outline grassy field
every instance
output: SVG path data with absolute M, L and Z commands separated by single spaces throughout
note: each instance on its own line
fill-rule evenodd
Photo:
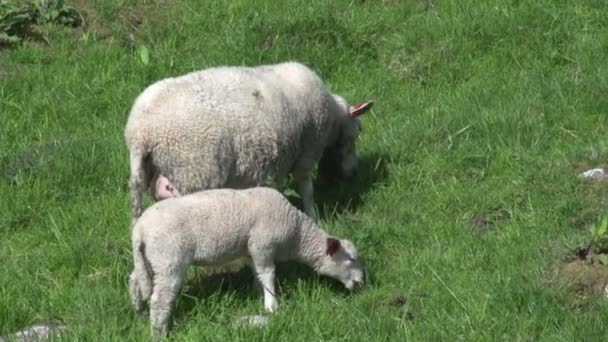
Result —
M 363 118 L 364 130 L 360 139 L 361 175 L 351 183 L 315 185 L 322 226 L 333 233 L 351 238 L 357 244 L 369 276 L 367 290 L 350 296 L 333 283 L 303 268 L 284 264 L 279 270 L 279 310 L 268 326 L 256 329 L 235 328 L 233 322 L 242 315 L 262 313 L 262 301 L 251 285 L 251 272 L 208 278 L 194 269 L 176 306 L 173 340 L 407 341 L 602 341 L 608 336 L 608 305 L 604 299 L 590 295 L 583 301 L 570 289 L 551 285 L 546 276 L 574 247 L 590 238 L 588 227 L 606 214 L 608 186 L 582 181 L 575 176 L 586 168 L 605 165 L 608 154 L 608 3 L 602 0 L 475 1 L 471 0 L 197 1 L 76 0 L 67 2 L 85 12 L 86 25 L 76 28 L 44 24 L 35 36 L 0 54 L 0 336 L 42 320 L 61 319 L 72 328 L 68 340 L 148 340 L 149 320 L 132 312 L 126 285 L 131 266 L 127 154 L 122 135 L 128 111 L 136 95 L 155 80 L 217 65 L 250 65 L 295 60 L 311 65 L 333 89 L 353 102 L 374 99 L 377 106 Z

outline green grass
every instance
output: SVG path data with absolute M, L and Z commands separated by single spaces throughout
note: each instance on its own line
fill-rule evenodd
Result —
M 604 165 L 608 152 L 608 3 L 599 0 L 479 1 L 418 0 L 352 1 L 198 1 L 162 2 L 129 0 L 77 1 L 66 2 L 84 11 L 86 26 L 74 29 L 50 24 L 42 28 L 43 39 L 32 38 L 0 54 L 0 336 L 41 320 L 62 319 L 72 328 L 71 340 L 147 340 L 149 321 L 132 313 L 125 280 L 132 267 L 129 234 L 130 211 L 127 188 L 128 164 L 123 132 L 128 111 L 136 95 L 155 80 L 221 64 L 253 65 L 294 59 L 315 67 L 332 89 L 353 101 L 375 99 L 374 111 L 366 115 L 360 145 L 363 173 L 351 184 L 315 184 L 323 225 L 330 232 L 355 240 L 369 273 L 369 287 L 350 297 L 332 283 L 301 267 L 283 266 L 279 273 L 279 311 L 264 329 L 234 329 L 236 317 L 262 312 L 262 302 L 252 287 L 248 270 L 219 279 L 192 276 L 177 304 L 173 340 L 284 340 L 413 341 L 494 340 L 601 341 L 608 335 L 608 304 L 600 298 L 575 306 L 567 289 L 547 286 L 543 275 L 573 247 L 591 237 L 586 228 L 607 209 L 606 186 L 582 182 L 575 176 L 586 167 Z M 501 209 L 494 225 L 481 229 L 470 223 Z M 144 44 L 151 53 L 148 65 L 140 60 L 139 46 Z M 405 307 L 386 305 L 399 294 L 407 298 Z

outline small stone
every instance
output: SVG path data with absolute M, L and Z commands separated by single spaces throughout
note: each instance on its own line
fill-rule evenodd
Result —
M 603 180 L 608 179 L 608 170 L 604 168 L 595 168 L 586 171 L 580 174 L 579 173 L 579 177 L 586 178 L 590 178 L 596 180 Z
M 269 321 L 269 319 L 267 316 L 259 315 L 248 315 L 250 316 L 245 316 L 238 319 L 236 323 L 237 325 L 242 326 L 249 326 L 253 327 L 262 326 L 266 325 Z
M 12 336 L 0 337 L 0 342 L 9 341 L 47 341 L 51 339 L 60 335 L 68 330 L 68 326 L 61 322 L 57 321 L 51 321 L 53 322 L 39 323 L 21 330 L 17 332 Z

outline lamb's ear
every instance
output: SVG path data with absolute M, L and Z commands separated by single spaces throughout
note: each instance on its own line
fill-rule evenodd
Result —
M 354 118 L 359 116 L 365 113 L 371 109 L 374 103 L 373 101 L 368 101 L 370 102 L 359 103 L 355 105 L 350 107 L 350 117 Z
M 327 240 L 327 247 L 326 251 L 327 255 L 333 256 L 339 249 L 341 245 L 340 242 L 341 241 L 337 239 L 332 237 L 328 237 Z

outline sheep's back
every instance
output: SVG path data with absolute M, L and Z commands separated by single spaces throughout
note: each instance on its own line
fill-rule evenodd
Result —
M 221 187 L 244 188 L 281 181 L 292 169 L 295 161 L 302 156 L 303 150 L 314 147 L 318 150 L 315 154 L 320 155 L 319 141 L 326 139 L 321 128 L 325 126 L 322 101 L 327 92 L 314 74 L 306 69 L 287 73 L 284 69 L 220 67 L 196 72 L 158 82 L 144 91 L 134 106 L 127 127 L 132 136 L 139 135 L 141 139 L 135 139 L 152 155 L 154 164 L 160 171 L 169 176 L 182 193 L 188 193 L 196 190 Z
M 136 228 L 143 232 L 147 241 L 153 241 L 154 245 L 173 246 L 168 249 L 178 249 L 193 253 L 194 259 L 209 264 L 220 264 L 239 257 L 248 256 L 247 249 L 251 244 L 273 248 L 290 242 L 294 237 L 302 214 L 293 207 L 277 190 L 259 187 L 245 190 L 219 189 L 203 191 L 181 197 L 168 199 L 157 203 L 148 208 L 136 224 Z

